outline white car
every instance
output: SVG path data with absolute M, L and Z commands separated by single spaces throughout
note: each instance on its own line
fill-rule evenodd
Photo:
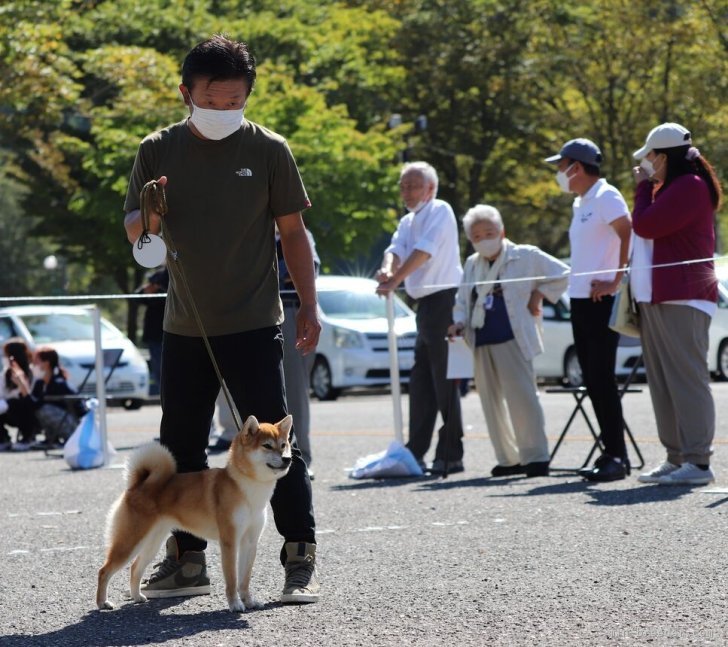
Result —
M 388 328 L 385 299 L 375 294 L 377 283 L 371 279 L 342 276 L 319 276 L 316 281 L 322 329 L 311 376 L 311 387 L 314 394 L 319 400 L 334 400 L 343 388 L 385 385 L 390 384 L 390 357 L 388 343 Z M 414 347 L 416 335 L 416 315 L 399 297 L 395 296 L 395 332 L 397 336 L 400 381 L 407 384 L 414 359 Z
M 543 327 L 544 353 L 534 358 L 534 367 L 538 377 L 547 380 L 559 380 L 568 385 L 580 386 L 583 380 L 573 341 L 568 300 L 565 296 L 554 305 L 545 301 L 543 305 Z M 728 380 L 728 289 L 719 282 L 719 292 L 718 307 L 709 330 L 708 368 L 717 379 Z M 642 351 L 639 339 L 622 336 L 618 346 L 615 372 L 618 377 L 625 378 L 630 374 L 635 364 L 641 360 Z M 636 373 L 642 377 L 646 373 L 642 364 Z
M 31 349 L 47 345 L 53 347 L 59 354 L 61 365 L 68 371 L 71 383 L 78 388 L 95 365 L 93 318 L 89 309 L 76 306 L 55 306 L 30 305 L 0 308 L 0 345 L 11 337 L 22 337 Z M 148 397 L 149 375 L 147 363 L 133 343 L 118 328 L 102 317 L 101 324 L 102 348 L 107 349 L 124 349 L 119 361 L 106 387 L 107 395 L 113 404 L 120 404 L 129 410 L 139 408 Z M 90 374 L 81 392 L 90 396 L 96 394 L 95 371 Z

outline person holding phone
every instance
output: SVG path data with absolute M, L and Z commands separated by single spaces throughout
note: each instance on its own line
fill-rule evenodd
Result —
M 717 280 L 712 259 L 715 249 L 714 217 L 720 206 L 722 195 L 721 187 L 710 163 L 693 144 L 690 131 L 678 123 L 663 123 L 649 132 L 644 146 L 633 154 L 640 164 L 633 169 L 636 182 L 634 209 L 635 255 L 640 255 L 640 266 L 652 266 L 651 271 L 635 271 L 631 274 L 632 290 L 640 308 L 642 348 L 659 437 L 666 452 L 665 462 L 638 476 L 640 482 L 670 485 L 705 485 L 714 480 L 715 475 L 710 465 L 715 427 L 715 410 L 707 364 L 710 324 L 717 307 Z

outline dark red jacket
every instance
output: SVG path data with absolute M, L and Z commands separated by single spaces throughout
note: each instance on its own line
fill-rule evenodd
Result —
M 687 174 L 679 177 L 673 181 L 653 199 L 651 182 L 643 181 L 636 188 L 634 209 L 632 215 L 634 233 L 641 237 L 654 240 L 653 264 L 657 265 L 704 258 L 712 258 L 715 250 L 714 212 L 709 191 L 703 179 L 696 175 Z M 666 301 L 695 299 L 717 302 L 717 282 L 713 261 L 706 262 L 672 266 L 663 268 L 655 267 L 652 271 L 652 304 Z

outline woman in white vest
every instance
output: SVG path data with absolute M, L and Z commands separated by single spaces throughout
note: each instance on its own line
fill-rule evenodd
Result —
M 449 336 L 463 335 L 474 354 L 475 379 L 490 437 L 498 463 L 491 471 L 491 476 L 505 476 L 524 473 L 530 477 L 549 475 L 549 453 L 543 411 L 540 403 L 532 359 L 543 351 L 541 327 L 542 299 L 556 302 L 566 289 L 568 280 L 568 266 L 534 246 L 513 244 L 506 236 L 500 212 L 492 206 L 476 205 L 462 218 L 465 232 L 476 252 L 466 259 L 463 281 L 457 293 L 452 324 L 447 332 Z M 513 281 L 528 277 L 547 277 Z

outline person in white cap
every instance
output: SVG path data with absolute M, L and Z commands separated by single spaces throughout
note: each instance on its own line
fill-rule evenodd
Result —
M 625 441 L 621 401 L 615 377 L 616 354 L 619 335 L 608 327 L 612 306 L 628 257 L 631 232 L 631 222 L 627 205 L 620 192 L 601 177 L 599 169 L 603 159 L 599 148 L 591 140 L 581 138 L 568 141 L 557 154 L 544 160 L 558 165 L 557 182 L 564 192 L 576 194 L 573 204 L 573 216 L 569 231 L 572 273 L 569 282 L 572 327 L 577 355 L 582 369 L 583 379 L 599 425 L 604 451 L 591 466 L 579 472 L 587 480 L 600 482 L 624 479 L 630 472 Z
M 721 187 L 710 164 L 693 145 L 690 132 L 678 123 L 664 123 L 650 131 L 644 146 L 633 154 L 641 163 L 633 169 L 637 183 L 633 216 L 636 237 L 631 278 L 632 291 L 640 309 L 642 347 L 659 437 L 667 453 L 666 462 L 639 476 L 640 482 L 683 485 L 703 485 L 715 480 L 710 464 L 715 426 L 715 411 L 707 365 L 710 322 L 716 310 L 717 282 L 712 259 L 715 248 L 714 215 L 721 203 Z

